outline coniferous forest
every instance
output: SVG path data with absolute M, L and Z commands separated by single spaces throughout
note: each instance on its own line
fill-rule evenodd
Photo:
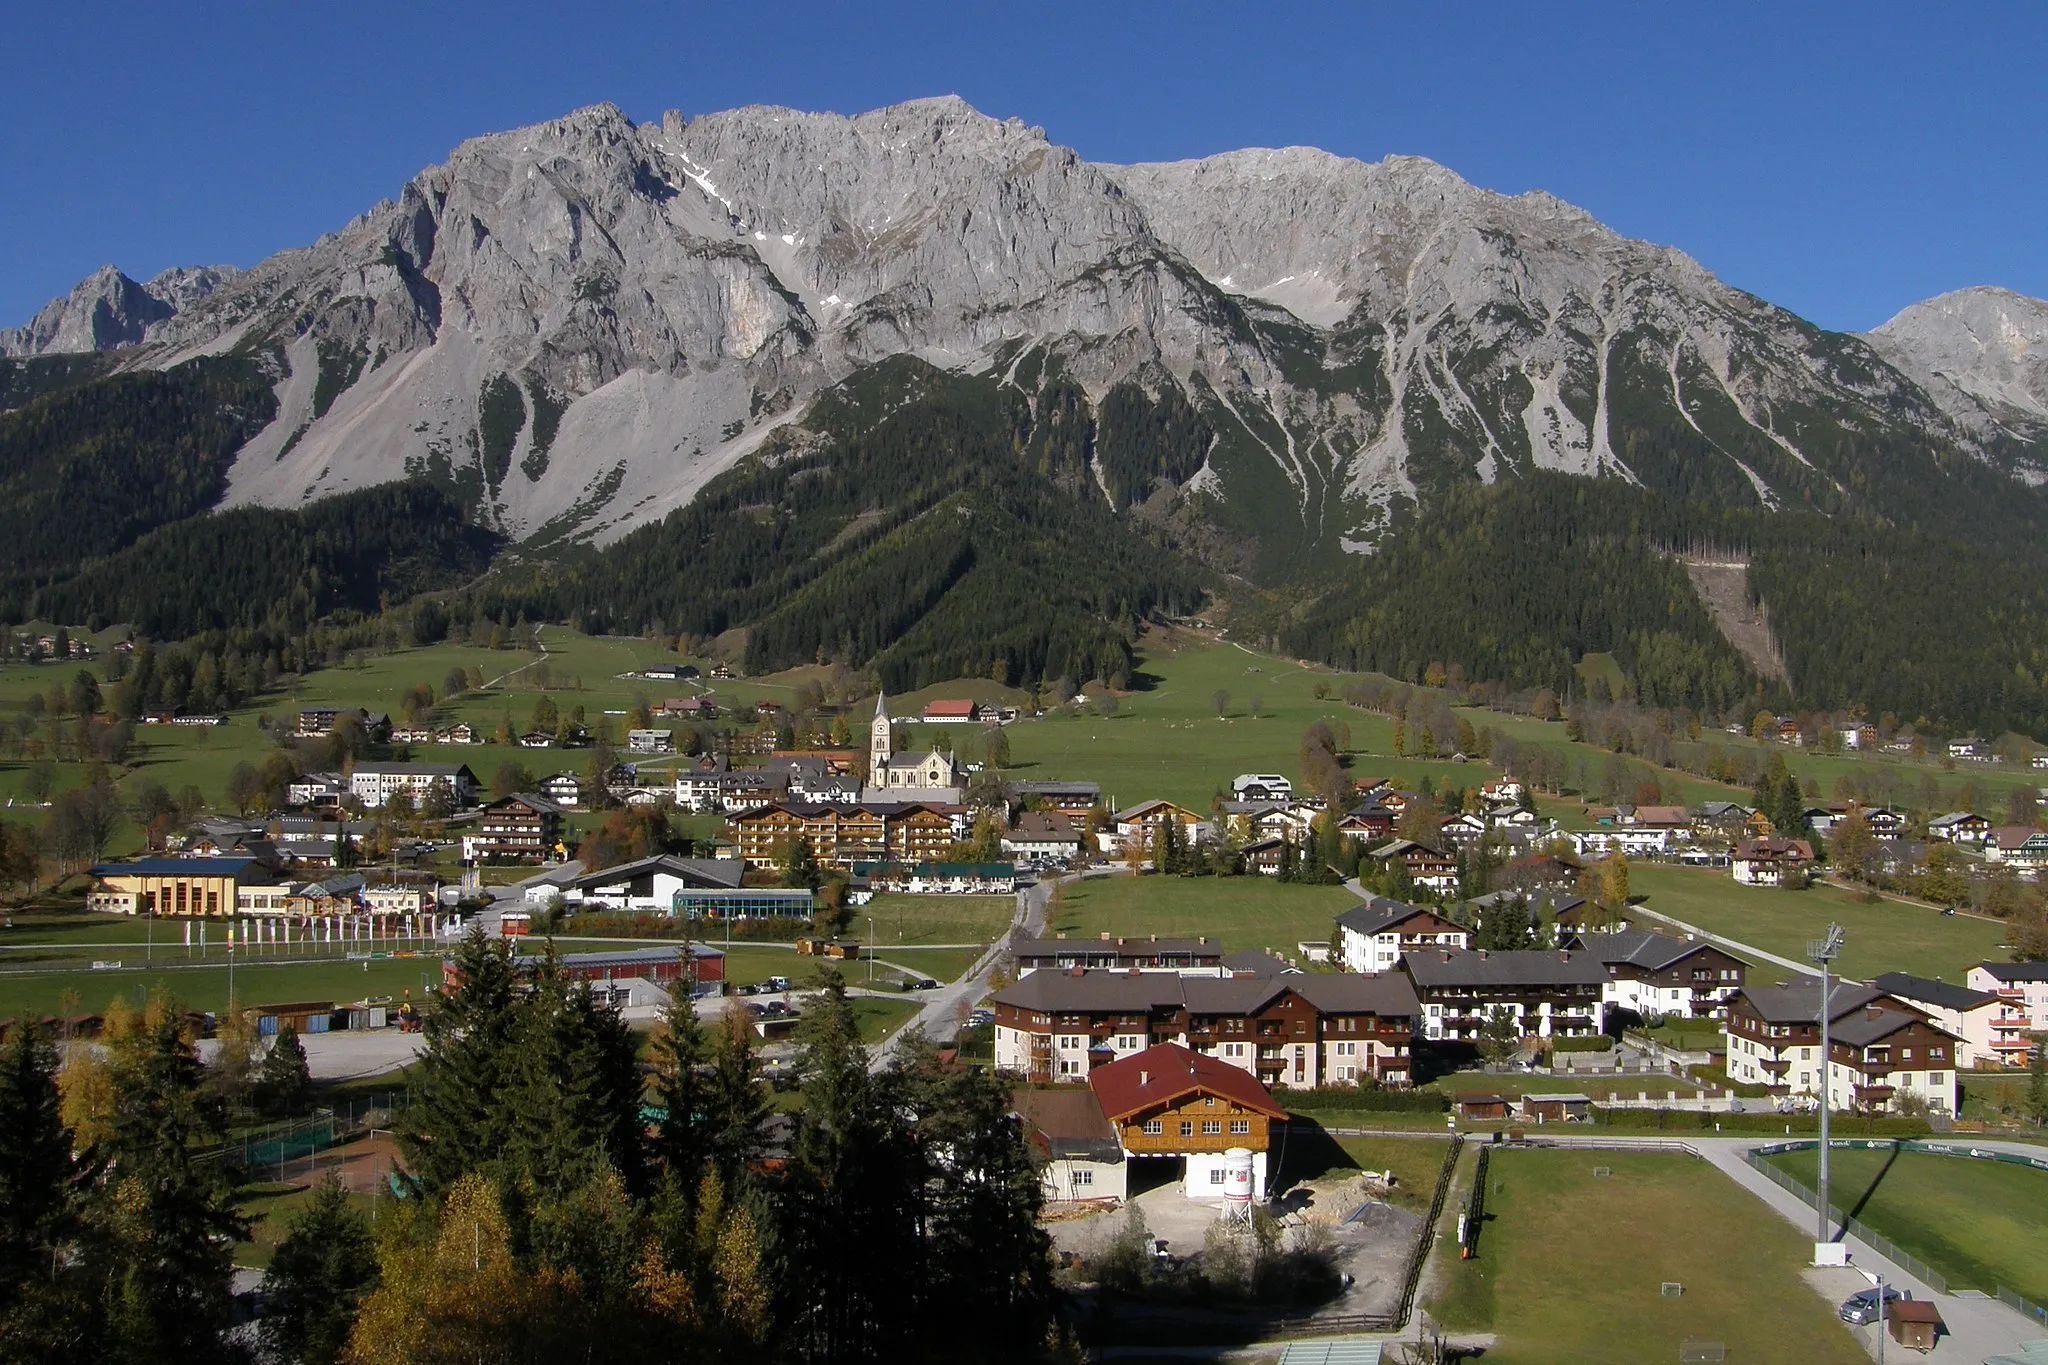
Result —
M 518 968 L 506 945 L 477 934 L 455 952 L 456 985 L 430 1014 L 399 1132 L 406 1173 L 372 1219 L 336 1185 L 314 1197 L 279 1243 L 262 1286 L 269 1305 L 253 1340 L 232 1330 L 229 1248 L 247 1229 L 227 1198 L 238 1172 L 217 1154 L 231 1111 L 214 1068 L 199 1067 L 189 1019 L 165 1000 L 115 1026 L 104 1053 L 16 1028 L 0 1051 L 0 1358 L 56 1365 L 197 1365 L 263 1356 L 315 1365 L 589 1360 L 596 1342 L 607 1359 L 629 1362 L 878 1361 L 1040 1359 L 1055 1342 L 1049 1244 L 1036 1223 L 1042 1191 L 1003 1084 L 986 1072 L 947 1066 L 914 1040 L 884 1067 L 873 1069 L 836 975 L 803 1021 L 800 1105 L 774 1114 L 744 1012 L 703 1023 L 680 993 L 641 1056 L 619 1017 L 544 961 Z

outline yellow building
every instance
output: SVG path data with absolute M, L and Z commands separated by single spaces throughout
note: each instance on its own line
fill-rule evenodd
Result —
M 236 912 L 240 886 L 268 880 L 269 872 L 251 857 L 155 857 L 123 863 L 97 865 L 90 871 L 96 882 L 87 900 L 88 908 L 107 912 L 179 917 L 231 916 Z

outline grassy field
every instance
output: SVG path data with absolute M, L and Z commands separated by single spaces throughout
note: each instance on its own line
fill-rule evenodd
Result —
M 1063 884 L 1047 913 L 1048 931 L 1075 937 L 1120 936 L 1207 937 L 1230 950 L 1265 948 L 1297 958 L 1298 941 L 1332 939 L 1334 915 L 1360 903 L 1342 886 L 1310 886 L 1280 883 L 1263 877 L 1207 878 L 1116 875 Z
M 225 966 L 161 966 L 150 969 L 129 966 L 117 971 L 54 971 L 0 975 L 0 1019 L 78 1011 L 88 1013 L 102 1011 L 116 996 L 138 1003 L 160 988 L 192 1009 L 217 1013 L 227 1009 L 229 972 Z M 327 961 L 236 968 L 233 973 L 235 998 L 249 1005 L 312 1001 L 349 1002 L 372 996 L 398 997 L 408 990 L 416 1000 L 441 982 L 440 957 L 436 956 L 359 962 Z
M 2048 1302 L 2048 1172 L 1996 1162 L 1921 1153 L 1841 1149 L 1830 1152 L 1830 1200 L 1948 1277 L 1953 1287 L 1993 1292 L 2002 1284 L 2035 1302 Z M 1817 1153 L 1811 1150 L 1766 1158 L 1811 1189 L 1817 1180 Z
M 1797 1231 L 1710 1166 L 1680 1155 L 1501 1150 L 1490 1161 L 1487 1217 L 1475 1260 L 1459 1261 L 1454 1245 L 1443 1247 L 1429 1311 L 1450 1329 L 1496 1332 L 1488 1363 L 1581 1361 L 1593 1365 L 1676 1360 L 1687 1338 L 1725 1343 L 1730 1361 L 1798 1361 L 1806 1365 L 1859 1365 L 1868 1358 L 1830 1306 L 1800 1278 L 1808 1252 Z M 1663 1282 L 1682 1283 L 1682 1296 L 1662 1297 Z
M 1017 902 L 1012 895 L 970 896 L 883 894 L 852 910 L 847 931 L 885 949 L 900 945 L 940 945 L 987 944 L 1000 937 L 1015 915 Z M 873 938 L 869 937 L 869 922 L 873 924 Z
M 894 1033 L 898 1027 L 916 1015 L 921 1008 L 921 1004 L 913 999 L 895 1000 L 870 997 L 858 997 L 849 1002 L 864 1043 L 873 1044 Z
M 1641 865 L 1631 868 L 1632 891 L 1646 895 L 1645 907 L 1793 960 L 1803 961 L 1807 941 L 1822 938 L 1830 921 L 1842 925 L 1847 942 L 1836 969 L 1853 978 L 1864 979 L 1897 969 L 1960 983 L 1969 967 L 1983 960 L 2004 960 L 2004 925 L 1963 916 L 1948 916 L 1887 899 L 1868 905 L 1847 892 L 1820 886 L 1798 892 L 1737 886 L 1724 871 Z M 1762 980 L 1775 980 L 1789 969 L 1766 966 Z
M 1408 1208 L 1427 1208 L 1448 1139 L 1440 1134 L 1411 1138 L 1337 1137 L 1310 1125 L 1322 1116 L 1298 1115 L 1286 1131 L 1286 1146 L 1278 1155 L 1274 1189 L 1284 1190 L 1299 1182 L 1343 1177 L 1359 1171 L 1393 1171 L 1395 1181 L 1390 1201 Z M 1318 1211 L 1342 1217 L 1351 1210 L 1324 1208 Z
M 941 982 L 951 981 L 964 973 L 981 955 L 981 949 L 884 948 L 875 956 L 884 964 L 895 964 Z

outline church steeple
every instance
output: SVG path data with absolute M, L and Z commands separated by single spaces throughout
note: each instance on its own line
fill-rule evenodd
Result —
M 887 707 L 885 692 L 878 692 L 875 714 L 870 726 L 870 781 L 880 785 L 880 776 L 893 754 L 893 742 L 891 720 Z

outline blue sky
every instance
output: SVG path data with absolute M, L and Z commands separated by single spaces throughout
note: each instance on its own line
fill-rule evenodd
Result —
M 920 95 L 957 92 L 992 116 L 1018 116 L 1094 160 L 1177 159 L 1249 145 L 1311 144 L 1371 160 L 1393 152 L 1428 156 L 1489 189 L 1549 189 L 1628 234 L 1683 248 L 1725 279 L 1833 328 L 1867 329 L 1913 300 L 1986 282 L 2048 297 L 2048 5 L 1503 5 L 927 4 L 490 4 L 169 4 L 80 2 L 9 9 L 0 170 L 0 325 L 14 324 L 105 261 L 141 279 L 172 264 L 250 263 L 343 224 L 464 138 L 610 99 L 638 119 L 759 102 L 852 112 Z

